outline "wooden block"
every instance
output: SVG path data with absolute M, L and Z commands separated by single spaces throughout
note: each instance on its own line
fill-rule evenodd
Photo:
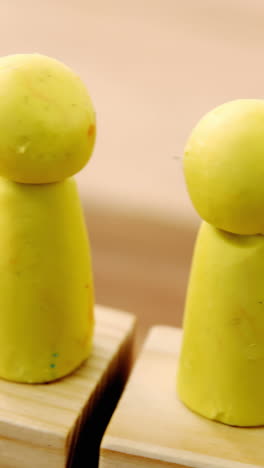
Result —
M 218 468 L 256 468 L 264 465 L 264 428 L 237 428 L 210 421 L 191 412 L 178 400 L 176 392 L 176 370 L 182 333 L 179 329 L 168 327 L 153 327 L 121 399 L 107 429 L 102 442 L 99 467 L 104 468 L 163 468 L 167 467 Z
M 76 371 L 68 377 L 49 384 L 39 385 L 17 384 L 0 380 L 0 468 L 58 468 L 78 466 L 98 467 L 98 456 L 100 440 L 107 423 L 119 397 L 129 372 L 133 337 L 135 321 L 132 315 L 97 306 L 96 311 L 96 325 L 93 351 L 91 357 Z

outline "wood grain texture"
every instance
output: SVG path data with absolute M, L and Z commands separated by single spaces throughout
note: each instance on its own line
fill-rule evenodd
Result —
M 100 438 L 107 422 L 107 416 L 113 410 L 129 370 L 131 359 L 131 352 L 135 321 L 132 315 L 97 306 L 96 311 L 96 325 L 93 351 L 89 359 L 76 371 L 68 377 L 49 384 L 34 385 L 18 384 L 0 380 L 0 468 L 60 468 L 78 466 L 86 466 L 93 467 L 97 466 L 97 457 L 96 450 L 99 446 Z M 82 465 L 75 450 L 76 445 L 82 452 Z M 80 431 L 82 431 L 82 444 L 80 445 Z
M 106 431 L 102 442 L 99 468 L 112 468 L 118 466 L 125 468 L 137 468 L 141 467 L 152 468 L 176 467 L 205 468 L 256 468 L 264 465 L 264 428 L 237 428 L 210 421 L 199 416 L 190 411 L 178 400 L 176 392 L 176 383 L 177 361 L 180 347 L 182 330 L 170 327 L 154 327 L 150 333 L 124 393 Z

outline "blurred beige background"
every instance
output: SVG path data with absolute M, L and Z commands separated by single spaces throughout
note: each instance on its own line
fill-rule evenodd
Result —
M 97 111 L 98 131 L 97 145 L 91 163 L 77 176 L 92 245 L 97 298 L 98 302 L 129 310 L 140 316 L 140 338 L 151 323 L 162 322 L 179 325 L 181 322 L 193 244 L 199 221 L 190 203 L 184 185 L 181 160 L 185 141 L 192 127 L 202 114 L 224 101 L 241 97 L 263 97 L 264 77 L 263 53 L 264 39 L 264 4 L 262 0 L 139 0 L 0 0 L 0 55 L 27 52 L 38 52 L 56 57 L 75 69 L 86 83 Z

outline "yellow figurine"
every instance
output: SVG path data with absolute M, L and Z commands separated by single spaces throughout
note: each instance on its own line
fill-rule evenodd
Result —
M 210 419 L 237 426 L 264 426 L 264 199 L 264 100 L 237 100 L 220 106 L 206 115 L 194 129 L 186 146 L 184 158 L 184 169 L 188 190 L 194 206 L 204 220 L 197 238 L 188 290 L 184 322 L 184 336 L 180 359 L 177 383 L 179 397 L 190 409 Z
M 70 373 L 87 358 L 91 350 L 94 320 L 93 315 L 93 287 L 89 243 L 76 185 L 71 176 L 80 170 L 91 156 L 95 139 L 95 115 L 91 101 L 81 80 L 68 68 L 54 59 L 36 54 L 7 56 L 0 59 L 0 277 L 0 377 L 14 381 L 32 383 L 52 381 Z

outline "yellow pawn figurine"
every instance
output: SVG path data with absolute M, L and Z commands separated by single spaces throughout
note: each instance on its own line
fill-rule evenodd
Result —
M 190 409 L 210 419 L 237 426 L 264 426 L 264 100 L 237 100 L 220 106 L 206 115 L 194 129 L 186 146 L 184 158 L 184 169 L 187 186 L 192 201 L 200 216 L 204 219 L 197 240 L 188 290 L 184 322 L 184 335 L 177 381 L 178 396 Z
M 92 104 L 83 83 L 71 70 L 56 60 L 36 54 L 7 56 L 0 59 L 0 283 L 0 377 L 11 381 L 34 383 L 52 381 L 70 373 L 87 358 L 91 350 L 94 320 L 93 315 L 93 285 L 89 245 L 83 215 L 75 182 L 71 177 L 85 165 L 91 155 L 95 139 L 95 116 Z

